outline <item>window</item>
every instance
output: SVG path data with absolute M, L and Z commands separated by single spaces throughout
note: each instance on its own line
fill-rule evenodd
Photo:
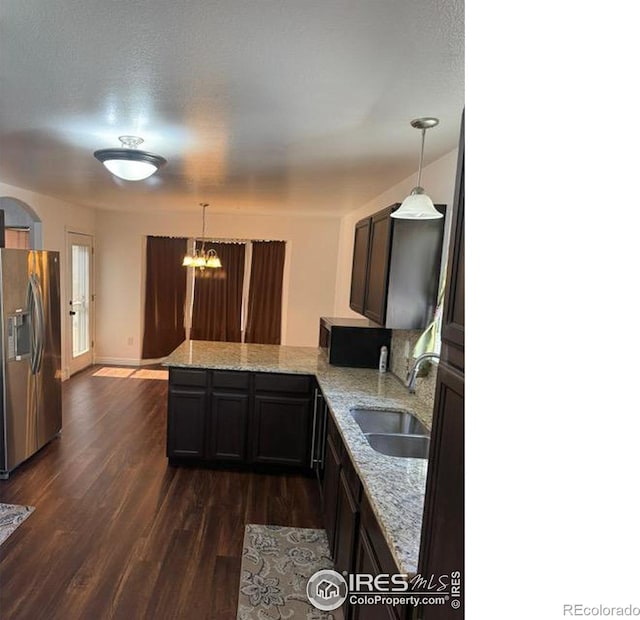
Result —
M 145 309 L 145 333 L 142 358 L 150 359 L 166 355 L 185 338 L 199 340 L 280 344 L 281 336 L 283 275 L 286 245 L 284 241 L 226 241 L 206 242 L 205 251 L 214 248 L 222 263 L 222 269 L 209 269 L 185 268 L 173 257 L 171 266 L 166 265 L 167 251 L 150 252 L 149 248 L 157 244 L 157 237 L 147 237 L 147 297 Z M 175 271 L 177 263 L 185 277 L 173 283 L 183 290 L 179 294 L 166 289 L 167 273 Z M 160 347 L 151 345 L 159 340 L 167 322 L 171 322 L 172 341 L 178 341 L 171 349 L 168 340 Z M 185 311 L 179 316 L 183 322 L 178 329 L 176 321 L 178 314 L 174 309 L 182 298 Z M 167 317 L 161 318 L 160 306 L 168 306 Z M 192 249 L 194 240 L 189 240 L 188 247 Z M 156 294 L 160 287 L 164 293 Z M 182 239 L 177 241 L 183 244 L 186 240 Z
M 5 227 L 5 247 L 19 249 L 30 249 L 30 229 L 27 227 Z

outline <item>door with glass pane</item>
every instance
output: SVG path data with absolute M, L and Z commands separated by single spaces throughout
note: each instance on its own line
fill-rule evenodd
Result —
M 75 373 L 93 363 L 93 284 L 92 279 L 93 237 L 87 235 L 67 232 L 69 281 L 68 290 L 69 295 L 68 304 L 68 337 L 70 352 L 70 374 Z

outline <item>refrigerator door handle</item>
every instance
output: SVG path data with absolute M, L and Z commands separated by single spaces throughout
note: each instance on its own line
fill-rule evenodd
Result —
M 31 276 L 28 281 L 27 300 L 27 304 L 26 304 L 29 315 L 30 348 L 30 370 L 32 375 L 36 375 L 37 332 L 35 302 L 35 295 L 34 284 Z
M 37 275 L 32 273 L 29 279 L 29 284 L 28 307 L 30 308 L 31 318 L 32 352 L 31 361 L 31 371 L 35 376 L 41 369 L 44 345 L 44 315 L 42 299 L 42 291 L 39 280 Z
M 36 306 L 38 317 L 38 357 L 36 371 L 40 372 L 42 365 L 46 333 L 45 330 L 45 323 L 43 301 L 43 294 L 39 279 L 35 275 L 36 288 L 37 294 L 35 299 L 36 301 Z

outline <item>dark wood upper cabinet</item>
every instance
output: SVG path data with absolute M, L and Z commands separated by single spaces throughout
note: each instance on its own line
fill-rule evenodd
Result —
M 389 264 L 393 227 L 393 221 L 390 216 L 392 209 L 388 208 L 374 215 L 371 220 L 369 251 L 364 309 L 363 314 L 378 324 L 384 324 L 387 301 L 387 290 L 389 270 Z
M 390 214 L 399 207 L 397 203 L 358 222 L 355 227 L 350 304 L 351 309 L 388 328 L 403 329 L 424 329 L 434 316 L 437 303 L 444 229 L 444 220 L 394 220 Z M 441 213 L 446 214 L 446 205 L 435 205 Z
M 464 371 L 464 273 L 465 269 L 464 252 L 464 209 L 465 203 L 464 156 L 464 116 L 461 130 L 457 172 L 452 219 L 451 237 L 449 250 L 447 280 L 445 295 L 442 332 L 442 360 Z
M 357 223 L 355 228 L 354 247 L 352 269 L 352 276 L 350 298 L 350 307 L 356 312 L 364 315 L 364 307 L 367 275 L 367 271 L 369 248 L 369 241 L 371 225 L 371 218 L 367 218 Z
M 433 606 L 423 609 L 419 618 L 426 620 L 453 620 L 464 618 L 464 374 L 464 115 L 461 131 L 451 238 L 448 262 L 448 276 L 446 285 L 442 339 L 442 356 L 437 375 L 422 532 L 418 570 L 423 575 L 444 575 L 460 580 L 460 607 L 456 609 L 449 605 Z

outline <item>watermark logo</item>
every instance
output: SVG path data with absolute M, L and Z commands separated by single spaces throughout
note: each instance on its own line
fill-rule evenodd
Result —
M 335 571 L 326 569 L 316 572 L 309 580 L 307 584 L 307 596 L 312 605 L 318 609 L 324 611 L 331 611 L 336 609 L 342 605 L 346 599 L 348 593 L 347 584 L 342 575 Z
M 307 596 L 315 608 L 325 611 L 335 610 L 347 600 L 352 605 L 378 605 L 437 606 L 447 605 L 457 611 L 462 605 L 462 578 L 461 571 L 453 571 L 444 574 L 416 575 L 411 578 L 406 574 L 391 574 L 343 573 L 344 577 L 334 570 L 322 570 L 312 575 L 307 584 Z

